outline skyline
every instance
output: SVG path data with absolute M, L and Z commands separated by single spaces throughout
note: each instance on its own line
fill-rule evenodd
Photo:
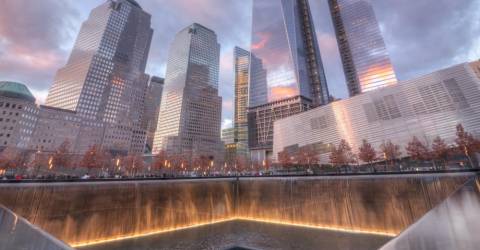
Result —
M 384 1 L 374 0 L 373 3 L 392 62 L 400 80 L 405 80 L 451 65 L 480 58 L 480 40 L 473 37 L 480 32 L 480 14 L 474 11 L 480 7 L 480 2 L 473 0 L 467 0 L 459 2 L 424 0 L 404 6 L 401 2 L 393 0 Z M 88 13 L 104 0 L 93 0 L 78 2 L 45 0 L 41 5 L 33 4 L 28 0 L 12 1 L 0 0 L 4 7 L 0 12 L 0 74 L 4 80 L 11 80 L 23 82 L 31 88 L 37 98 L 42 102 L 51 86 L 55 72 L 65 64 L 82 22 L 88 17 Z M 222 48 L 220 66 L 220 92 L 223 97 L 223 121 L 228 124 L 233 118 L 234 73 L 233 56 L 233 46 L 239 46 L 248 50 L 250 41 L 251 17 L 251 3 L 216 0 L 182 0 L 173 2 L 165 0 L 145 1 L 138 1 L 146 11 L 152 14 L 152 26 L 155 30 L 147 70 L 148 74 L 164 77 L 168 49 L 176 33 L 183 27 L 197 21 L 217 32 Z M 332 24 L 328 12 L 328 1 L 312 0 L 311 7 L 330 91 L 335 97 L 346 98 L 348 95 Z M 24 17 L 19 21 L 11 16 Z M 15 20 L 15 25 L 10 25 L 9 20 Z

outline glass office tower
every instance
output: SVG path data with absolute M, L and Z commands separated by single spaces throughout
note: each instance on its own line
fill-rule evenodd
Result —
M 235 133 L 234 140 L 236 144 L 236 149 L 238 154 L 246 157 L 248 145 L 248 121 L 247 117 L 248 99 L 248 90 L 250 62 L 250 52 L 239 47 L 235 47 L 234 52 L 235 78 L 235 96 L 234 125 Z
M 114 0 L 106 2 L 92 10 L 88 19 L 83 23 L 67 64 L 57 72 L 54 82 L 50 90 L 45 105 L 75 111 L 83 118 L 90 120 L 98 126 L 105 126 L 105 134 L 101 144 L 104 148 L 116 151 L 143 152 L 145 140 L 145 131 L 142 127 L 145 91 L 148 84 L 148 76 L 144 74 L 153 33 L 150 23 L 151 16 L 141 8 L 139 4 L 133 0 Z
M 212 159 L 217 163 L 217 159 L 223 158 L 221 139 L 221 115 L 222 99 L 218 95 L 219 60 L 220 48 L 215 32 L 199 24 L 195 23 L 180 31 L 176 36 L 170 49 L 165 83 L 157 129 L 154 141 L 154 154 L 163 151 L 171 155 L 180 155 L 188 160 L 193 160 L 202 156 Z
M 150 153 L 153 147 L 153 143 L 155 132 L 157 128 L 158 116 L 159 116 L 161 100 L 162 96 L 164 83 L 164 79 L 153 75 L 150 79 L 146 94 L 145 95 L 145 106 L 143 124 L 144 129 L 146 129 L 146 151 Z
M 350 96 L 352 96 L 379 88 L 396 84 L 397 79 L 392 65 L 372 6 L 368 0 L 329 0 L 331 12 L 341 56 L 348 88 Z
M 307 0 L 253 0 L 253 7 L 251 55 L 252 60 L 250 69 L 249 110 L 249 148 L 253 153 L 251 158 L 255 161 L 263 161 L 270 156 L 273 139 L 273 122 L 277 120 L 313 107 L 328 104 L 329 94 L 315 31 L 309 5 Z

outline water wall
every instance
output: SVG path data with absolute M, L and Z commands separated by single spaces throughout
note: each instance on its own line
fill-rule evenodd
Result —
M 384 246 L 381 250 L 426 250 L 430 249 L 443 250 L 449 250 L 454 249 L 461 250 L 480 249 L 480 237 L 478 237 L 480 230 L 480 177 L 470 181 L 462 188 L 456 192 L 450 197 L 428 213 L 393 240 Z
M 420 218 L 468 180 L 471 174 L 439 175 L 374 176 L 302 178 L 254 179 L 244 179 L 240 181 L 238 196 L 237 217 L 268 221 L 282 222 L 345 230 L 370 232 L 390 235 L 394 236 Z
M 98 241 L 106 241 L 171 230 L 216 222 L 240 219 L 297 224 L 350 231 L 359 231 L 389 235 L 396 235 L 437 205 L 476 174 L 470 173 L 457 174 L 399 175 L 348 177 L 257 178 L 198 180 L 117 182 L 46 184 L 0 184 L 0 202 L 21 216 L 58 238 L 74 246 L 78 246 Z
M 19 217 L 7 208 L 0 206 L 0 250 L 72 250 L 69 246 L 34 226 L 24 219 Z
M 234 180 L 210 180 L 208 181 L 157 181 L 123 182 L 79 183 L 51 184 L 26 184 L 0 185 L 0 203 L 5 205 L 24 218 L 60 239 L 74 246 L 97 241 L 110 240 L 115 237 L 139 235 L 144 234 L 224 220 L 234 216 L 233 197 Z

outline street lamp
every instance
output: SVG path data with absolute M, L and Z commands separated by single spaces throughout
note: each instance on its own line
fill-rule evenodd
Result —
M 118 172 L 120 173 L 121 168 L 120 165 L 120 158 L 117 158 L 116 163 L 116 167 Z
M 50 157 L 48 162 L 49 168 L 50 171 L 53 167 L 53 163 L 52 165 L 53 161 L 53 157 Z

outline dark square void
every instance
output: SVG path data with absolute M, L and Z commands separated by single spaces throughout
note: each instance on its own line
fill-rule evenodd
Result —
M 262 250 L 285 249 L 316 249 L 337 250 L 354 249 L 358 250 L 369 249 L 378 249 L 392 238 L 378 235 L 349 233 L 336 231 L 324 230 L 294 226 L 290 226 L 259 222 L 246 221 L 238 220 L 209 225 L 196 228 L 164 233 L 152 236 L 114 242 L 106 244 L 95 245 L 78 249 L 85 250 L 107 250 L 111 249 L 122 250 L 141 250 L 180 249 L 190 250 L 197 249 L 244 250 Z

